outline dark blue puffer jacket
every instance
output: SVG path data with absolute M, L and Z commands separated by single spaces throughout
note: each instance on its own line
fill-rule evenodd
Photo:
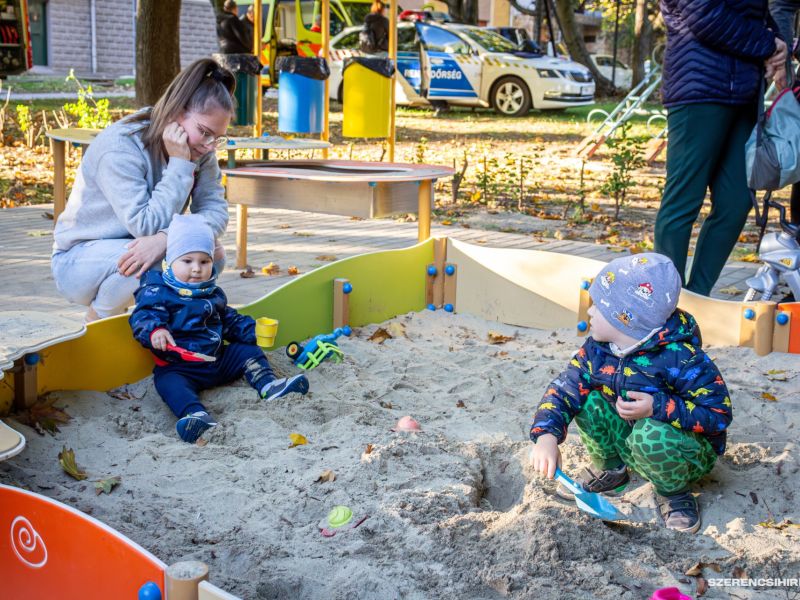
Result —
M 776 51 L 775 39 L 778 29 L 768 12 L 768 0 L 661 0 L 661 10 L 667 30 L 667 41 L 664 63 L 662 88 L 663 104 L 668 107 L 684 104 L 707 102 L 727 104 L 746 104 L 754 101 L 758 93 L 764 60 Z
M 161 271 L 151 270 L 143 276 L 141 285 L 135 294 L 136 306 L 129 319 L 134 336 L 145 348 L 150 349 L 161 361 L 179 363 L 183 361 L 175 352 L 163 352 L 153 349 L 150 340 L 151 333 L 158 328 L 165 328 L 169 330 L 178 346 L 191 351 L 218 357 L 225 341 L 256 344 L 255 321 L 250 317 L 242 315 L 227 305 L 227 299 L 222 289 L 216 286 L 210 294 L 198 297 L 182 295 L 165 283 Z
M 716 366 L 700 347 L 699 330 L 693 317 L 684 311 L 676 310 L 662 329 L 631 354 L 621 358 L 612 353 L 608 343 L 597 342 L 590 336 L 570 362 L 570 366 L 550 384 L 534 415 L 529 435 L 534 442 L 543 433 L 552 433 L 560 443 L 566 438 L 568 425 L 581 410 L 590 392 L 598 391 L 616 412 L 615 404 L 618 396 L 626 398 L 628 390 L 650 393 L 654 398 L 652 419 L 668 423 L 679 429 L 696 432 L 707 438 L 716 452 L 721 455 L 725 449 L 727 428 L 732 420 L 732 408 L 728 390 Z

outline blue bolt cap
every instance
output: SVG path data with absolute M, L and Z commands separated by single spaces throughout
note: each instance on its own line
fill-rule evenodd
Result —
M 780 325 L 786 325 L 789 321 L 789 316 L 787 313 L 783 312 L 779 312 L 776 317 L 776 322 Z
M 454 265 L 447 265 L 445 269 L 445 271 L 446 275 L 451 276 L 455 273 L 455 269 Z
M 427 309 L 431 311 L 435 311 L 436 310 L 436 306 L 432 303 L 427 305 Z
M 577 328 L 580 332 L 584 332 L 588 330 L 588 323 L 585 321 L 579 321 L 577 325 Z
M 435 276 L 437 273 L 437 269 L 435 266 L 431 265 L 427 267 L 427 274 L 430 276 Z
M 36 353 L 25 355 L 24 359 L 25 365 L 32 366 L 37 364 L 40 360 L 40 355 Z
M 444 305 L 444 311 L 452 313 L 454 310 L 454 306 L 451 304 L 449 303 Z
M 149 581 L 142 585 L 138 592 L 138 600 L 161 600 L 162 598 L 161 592 L 159 587 L 153 582 Z
M 749 320 L 753 320 L 755 317 L 755 311 L 749 308 L 744 311 L 743 315 L 745 319 Z
M 342 289 L 344 294 L 349 294 L 352 292 L 353 288 L 352 284 L 348 282 L 344 284 Z
M 227 145 L 230 146 L 236 145 L 235 144 L 236 142 L 234 140 L 230 139 L 227 141 Z
M 342 329 L 343 334 L 346 336 L 350 336 L 352 334 L 352 330 L 349 325 L 345 325 Z
M 581 284 L 581 288 L 584 290 L 588 290 L 590 287 L 590 285 L 589 281 L 584 280 Z

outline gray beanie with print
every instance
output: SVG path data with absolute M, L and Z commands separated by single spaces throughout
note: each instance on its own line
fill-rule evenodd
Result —
M 662 327 L 676 309 L 681 289 L 681 279 L 672 261 L 665 256 L 655 253 L 642 253 L 631 256 L 621 257 L 610 262 L 598 273 L 589 289 L 593 303 L 610 324 L 621 332 L 635 339 L 640 340 L 648 336 L 653 330 Z

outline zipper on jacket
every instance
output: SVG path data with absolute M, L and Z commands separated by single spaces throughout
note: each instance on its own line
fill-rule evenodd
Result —
M 616 394 L 617 397 L 621 397 L 622 395 L 621 385 L 624 379 L 624 368 L 625 356 L 619 358 L 619 362 L 617 370 L 614 377 L 612 381 L 612 389 Z M 612 400 L 616 403 L 616 397 Z

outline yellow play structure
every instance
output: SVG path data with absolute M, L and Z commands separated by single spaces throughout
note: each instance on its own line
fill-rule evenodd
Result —
M 382 322 L 400 314 L 430 309 L 471 314 L 507 324 L 544 329 L 575 328 L 577 336 L 588 334 L 589 283 L 605 263 L 596 260 L 544 251 L 486 248 L 446 238 L 429 239 L 409 248 L 370 253 L 331 263 L 299 277 L 243 308 L 241 312 L 257 318 L 268 316 L 281 322 L 274 348 L 279 350 L 291 340 L 306 339 L 346 324 L 356 327 Z M 53 560 L 53 567 L 31 570 L 14 547 L 14 536 L 0 535 L 0 578 L 13 597 L 47 597 L 46 590 L 69 589 L 69 582 L 94 568 L 84 549 L 89 533 L 97 539 L 99 555 L 141 563 L 135 575 L 107 583 L 102 597 L 137 597 L 185 600 L 234 598 L 202 581 L 208 574 L 198 567 L 202 577 L 190 577 L 176 588 L 169 578 L 169 568 L 135 544 L 92 518 L 40 495 L 0 485 L 0 528 L 29 526 L 24 540 L 60 545 L 62 554 L 69 555 L 69 575 Z M 13 405 L 21 410 L 45 392 L 60 390 L 106 390 L 147 377 L 154 366 L 150 355 L 133 339 L 125 314 L 85 326 L 55 322 L 53 316 L 21 312 L 0 314 L 0 319 L 15 319 L 19 339 L 12 351 L 0 344 L 0 365 L 7 375 L 0 383 L 0 414 L 8 414 Z M 678 305 L 692 313 L 700 325 L 705 345 L 751 346 L 760 356 L 773 351 L 800 353 L 800 303 L 777 305 L 771 302 L 740 303 L 703 297 L 684 291 Z M 69 522 L 71 536 L 62 535 L 53 523 Z M 101 598 L 91 590 L 83 590 L 80 598 Z M 25 340 L 28 331 L 37 333 L 36 340 Z M 145 584 L 153 595 L 140 596 Z

